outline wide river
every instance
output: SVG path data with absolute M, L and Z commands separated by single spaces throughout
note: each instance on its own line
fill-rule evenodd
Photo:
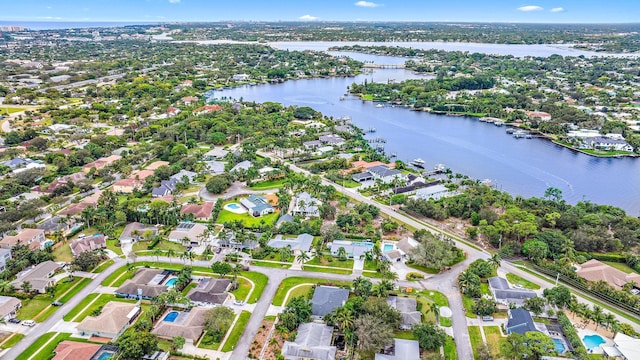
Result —
M 271 101 L 288 105 L 309 106 L 327 115 L 338 116 L 350 115 L 354 124 L 364 129 L 375 127 L 377 132 L 368 136 L 386 138 L 385 150 L 388 155 L 394 151 L 403 162 L 422 157 L 429 166 L 442 163 L 453 170 L 476 179 L 491 179 L 498 188 L 516 195 L 541 197 L 549 186 L 562 189 L 564 199 L 571 203 L 584 200 L 621 207 L 634 216 L 640 215 L 640 159 L 630 158 L 597 158 L 575 152 L 542 139 L 516 139 L 505 133 L 505 128 L 481 122 L 474 118 L 446 116 L 413 111 L 400 107 L 377 108 L 374 103 L 361 101 L 353 97 L 340 101 L 349 85 L 369 81 L 385 82 L 389 80 L 400 81 L 420 76 L 408 71 L 384 69 L 350 78 L 332 78 L 289 81 L 282 84 L 246 86 L 216 92 L 215 97 L 228 97 L 258 102 Z M 404 62 L 403 58 L 349 53 L 353 58 L 387 64 Z M 535 56 L 539 48 L 532 48 Z

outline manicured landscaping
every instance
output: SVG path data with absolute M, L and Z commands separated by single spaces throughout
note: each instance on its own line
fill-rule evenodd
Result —
M 71 249 L 69 245 L 65 243 L 59 243 L 54 246 L 53 251 L 53 255 L 55 260 L 69 263 L 73 261 L 74 257 L 71 251 Z
M 254 289 L 250 297 L 247 301 L 247 303 L 256 303 L 260 298 L 266 286 L 268 281 L 268 277 L 262 273 L 251 271 L 246 272 L 241 272 L 240 275 L 250 279 L 254 284 Z
M 63 320 L 65 321 L 69 321 L 73 320 L 75 316 L 79 314 L 79 312 L 83 310 L 87 305 L 97 297 L 101 294 L 95 293 L 90 293 L 92 294 L 88 294 L 85 298 L 81 300 L 79 304 L 74 307 L 73 309 L 63 316 Z
M 447 336 L 447 338 L 444 347 L 444 351 L 445 359 L 450 360 L 456 360 L 458 359 L 457 354 L 457 352 L 454 340 L 451 336 Z
M 258 260 L 252 260 L 252 265 L 263 267 L 276 268 L 287 269 L 291 267 L 291 263 L 283 264 L 275 262 L 262 261 Z
M 362 274 L 362 276 L 370 278 L 382 278 L 383 273 L 372 271 L 363 271 Z
M 120 246 L 118 246 L 119 244 L 119 240 L 117 239 L 107 239 L 106 242 L 107 249 L 108 249 L 114 252 L 119 255 L 123 255 L 123 252 Z
M 0 348 L 5 349 L 13 347 L 15 345 L 25 337 L 25 335 L 20 333 L 14 333 L 14 334 L 5 339 Z
M 248 280 L 238 277 L 238 286 L 236 290 L 231 291 L 231 292 L 235 297 L 235 299 L 244 301 L 247 296 L 249 293 L 252 287 L 251 283 Z
M 498 357 L 502 343 L 506 341 L 506 337 L 502 337 L 499 326 L 486 326 L 483 328 L 489 349 L 492 355 Z
M 81 278 L 81 280 L 77 282 L 77 284 L 70 290 L 60 298 L 57 298 L 57 291 L 56 293 L 56 297 L 57 301 L 59 301 L 63 303 L 67 302 L 72 299 L 75 295 L 92 282 L 92 279 L 88 278 Z
M 604 263 L 617 269 L 622 271 L 626 273 L 639 273 L 630 267 L 625 263 L 616 262 L 602 261 Z
M 46 295 L 39 295 L 31 299 L 27 299 L 22 301 L 22 307 L 18 311 L 16 317 L 22 320 L 27 320 L 32 319 L 44 309 L 51 304 L 53 300 L 50 296 Z
M 110 259 L 109 259 L 99 264 L 93 271 L 92 269 L 92 273 L 100 273 L 105 270 L 109 267 L 114 264 L 114 260 Z
M 410 330 L 396 330 L 394 333 L 393 338 L 403 339 L 408 340 L 415 340 L 415 338 L 413 332 Z
M 350 275 L 352 272 L 352 270 L 348 270 L 337 268 L 330 268 L 311 266 L 304 265 L 302 268 L 304 271 L 319 272 L 330 273 L 335 274 Z
M 289 295 L 287 299 L 287 305 L 294 297 L 306 296 L 309 294 L 312 288 L 312 285 L 301 285 L 297 287 L 296 287 L 289 292 Z
M 449 306 L 449 304 L 448 300 L 444 294 L 440 292 L 433 290 L 424 290 L 417 293 L 418 295 L 423 296 L 428 298 L 434 302 L 440 307 L 445 306 Z
M 341 261 L 334 258 L 333 261 L 327 261 L 327 257 L 320 261 L 317 257 L 315 257 L 307 262 L 303 265 L 310 265 L 323 266 L 340 268 L 351 269 L 353 268 L 354 262 L 353 260 L 349 260 Z
M 532 282 L 522 278 L 517 275 L 510 273 L 506 273 L 506 277 L 509 283 L 513 285 L 518 285 L 524 288 L 534 290 L 539 290 L 540 286 Z
M 350 282 L 341 281 L 325 280 L 315 278 L 295 277 L 286 277 L 280 284 L 273 299 L 272 304 L 277 306 L 281 306 L 288 291 L 288 290 L 297 285 L 304 284 L 333 285 L 336 286 L 351 286 Z
M 489 288 L 489 284 L 487 283 L 481 283 L 480 286 L 480 291 L 482 295 L 491 295 Z
M 242 334 L 251 316 L 251 313 L 247 311 L 242 311 L 239 316 L 227 339 L 222 348 L 222 351 L 225 352 L 232 351 L 236 345 Z
M 58 333 L 50 332 L 41 336 L 37 340 L 14 360 L 49 360 L 58 344 L 63 341 L 69 338 L 72 334 L 68 333 Z
M 113 282 L 119 277 L 123 274 L 128 271 L 127 267 L 128 266 L 124 265 L 105 278 L 101 284 L 103 286 L 112 286 Z
M 254 190 L 258 190 L 275 189 L 280 187 L 284 184 L 285 180 L 286 179 L 279 179 L 281 180 L 266 181 L 254 184 L 250 186 L 250 189 Z
M 242 221 L 245 227 L 253 228 L 261 225 L 266 224 L 272 225 L 276 221 L 279 216 L 279 213 L 275 213 L 269 214 L 259 217 L 254 217 L 246 213 L 242 214 L 236 214 L 229 211 L 223 209 L 215 223 L 223 224 L 227 222 Z
M 31 319 L 40 321 L 40 322 L 45 320 L 59 308 L 51 306 L 49 305 L 54 301 L 66 302 L 74 296 L 74 295 L 91 282 L 91 279 L 76 277 L 73 281 L 69 282 L 63 280 L 59 282 L 56 287 L 55 295 L 53 298 L 47 294 L 40 294 L 30 299 L 23 300 L 22 306 L 18 311 L 16 317 L 22 320 L 27 320 Z M 68 290 L 67 294 L 63 296 Z
M 479 349 L 481 349 L 484 345 L 481 334 L 480 329 L 478 326 L 469 326 L 468 329 L 471 343 L 474 354 L 474 359 L 479 360 L 480 358 L 478 354 L 479 353 Z
M 465 295 L 462 295 L 463 303 L 463 305 L 466 311 L 465 316 L 471 318 L 476 318 L 477 316 L 473 311 L 473 307 L 475 303 L 474 299 L 471 298 Z

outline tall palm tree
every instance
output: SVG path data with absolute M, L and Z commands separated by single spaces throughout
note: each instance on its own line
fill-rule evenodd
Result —
M 430 306 L 429 307 L 429 311 L 433 313 L 436 319 L 436 322 L 439 323 L 440 309 L 440 308 L 435 302 L 431 302 Z
M 467 290 L 471 284 L 471 278 L 473 274 L 467 271 L 463 271 L 459 276 L 458 281 L 458 285 L 463 294 L 467 292 Z
M 487 260 L 491 266 L 495 269 L 497 269 L 500 267 L 501 261 L 502 260 L 500 255 L 497 253 L 495 253 Z
M 156 256 L 156 262 L 159 262 L 159 256 L 163 254 L 164 253 L 163 250 L 159 249 L 160 248 L 155 248 L 152 253 Z
M 304 263 L 310 259 L 310 258 L 307 252 L 303 251 L 296 257 L 296 261 L 297 261 L 300 263 Z
M 337 255 L 340 260 L 343 260 L 347 258 L 347 252 L 345 248 L 343 247 L 339 247 L 337 251 Z
M 604 315 L 602 307 L 598 306 L 599 305 L 594 305 L 591 314 L 590 318 L 595 322 L 596 326 L 596 331 L 599 324 L 602 320 Z
M 171 249 L 170 248 L 167 252 L 167 256 L 169 257 L 170 263 L 171 265 L 172 263 L 172 259 L 176 254 L 175 250 Z

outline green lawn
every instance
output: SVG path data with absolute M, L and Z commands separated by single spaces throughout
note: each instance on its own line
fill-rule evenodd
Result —
M 186 286 L 182 291 L 183 296 L 184 295 L 187 295 L 189 291 L 195 288 L 198 284 L 196 282 L 192 282 Z
M 305 265 L 314 265 L 332 267 L 350 269 L 352 269 L 354 264 L 354 260 L 349 260 L 341 261 L 334 258 L 333 261 L 330 262 L 325 259 L 324 258 L 321 262 L 317 257 L 314 257 L 314 258 L 306 262 Z M 371 270 L 375 270 L 375 267 L 374 269 Z
M 468 329 L 471 343 L 474 354 L 474 359 L 478 360 L 480 359 L 478 355 L 478 350 L 482 348 L 484 345 L 480 331 L 479 327 L 477 326 L 469 326 Z
M 417 293 L 421 296 L 423 296 L 429 298 L 430 300 L 434 302 L 439 306 L 449 306 L 449 303 L 447 298 L 443 293 L 433 290 L 424 290 Z
M 445 359 L 448 360 L 457 360 L 457 352 L 454 340 L 452 337 L 448 336 L 445 343 L 444 348 Z
M 465 295 L 462 295 L 463 303 L 463 305 L 466 311 L 466 316 L 470 318 L 476 318 L 477 316 L 473 311 L 473 307 L 475 303 L 474 299 L 471 298 Z
M 444 327 L 452 327 L 452 319 L 450 318 L 444 317 L 440 317 L 440 325 Z
M 39 295 L 31 299 L 27 299 L 22 301 L 22 307 L 18 311 L 16 317 L 22 320 L 32 319 L 44 309 L 52 303 L 53 299 L 46 295 Z
M 112 301 L 131 303 L 135 303 L 135 300 L 127 300 L 123 298 L 118 298 L 114 295 L 110 294 L 101 294 L 89 307 L 85 309 L 86 306 L 90 303 L 92 299 L 86 302 L 84 300 L 79 304 L 68 314 L 62 318 L 66 321 L 70 321 L 79 322 L 83 320 L 88 316 L 95 310 L 99 308 L 100 306 L 104 306 L 108 303 Z M 73 316 L 69 317 L 70 313 Z M 95 293 L 90 295 L 96 295 Z
M 26 360 L 30 358 L 33 360 L 49 360 L 58 344 L 72 335 L 69 333 L 58 333 L 50 332 L 45 334 L 40 337 L 30 346 L 22 353 L 15 360 Z M 52 338 L 54 339 L 45 346 L 44 345 Z
M 296 277 L 286 277 L 280 284 L 273 299 L 272 303 L 277 306 L 281 306 L 288 290 L 294 286 L 302 284 L 308 284 L 329 285 L 340 286 L 344 285 L 351 286 L 351 282 L 326 280 L 314 278 Z
M 417 270 L 424 272 L 428 274 L 436 274 L 440 272 L 436 269 L 430 268 L 420 265 L 413 263 L 409 264 L 407 263 L 406 265 L 411 268 Z
M 116 246 L 119 245 L 119 240 L 117 239 L 107 239 L 106 241 L 107 249 L 108 249 L 115 252 L 115 253 L 119 255 L 123 255 L 123 252 L 120 246 Z
M 611 262 L 604 261 L 602 262 L 613 267 L 626 273 L 639 273 L 637 272 L 626 264 L 627 263 Z
M 49 305 L 54 301 L 60 301 L 64 303 L 70 299 L 85 286 L 91 282 L 91 279 L 81 278 L 77 277 L 71 282 L 67 282 L 63 280 L 59 282 L 56 288 L 55 296 L 52 298 L 46 294 L 40 294 L 31 299 L 23 300 L 22 306 L 18 311 L 16 317 L 22 320 L 32 319 L 41 321 L 45 320 L 59 308 L 51 306 Z M 76 285 L 67 295 L 63 296 L 62 295 L 74 286 Z M 36 317 L 39 313 L 41 316 Z M 43 312 L 46 308 L 47 310 Z
M 53 250 L 53 254 L 55 261 L 71 262 L 75 259 L 71 251 L 71 249 L 69 245 L 65 243 L 57 243 Z
M 246 272 L 241 272 L 240 275 L 249 278 L 254 284 L 254 289 L 252 293 L 250 298 L 248 299 L 247 303 L 256 303 L 260 298 L 266 286 L 268 281 L 268 277 L 262 273 L 251 271 Z
M 412 331 L 410 330 L 395 330 L 394 333 L 393 338 L 403 339 L 408 340 L 415 340 L 415 338 Z
M 110 259 L 109 259 L 99 264 L 94 270 L 93 268 L 92 273 L 100 273 L 105 270 L 109 267 L 114 264 L 114 260 Z
M 88 296 L 81 300 L 79 304 L 77 305 L 70 311 L 65 315 L 63 316 L 63 320 L 66 321 L 70 321 L 81 311 L 94 299 L 100 295 L 101 294 L 95 293 L 90 293 L 92 294 L 88 294 Z
M 275 189 L 281 187 L 285 181 L 285 179 L 278 179 L 280 180 L 268 181 L 262 182 L 254 184 L 255 185 L 250 186 L 250 189 L 254 190 L 258 190 Z
M 238 288 L 235 290 L 230 292 L 235 296 L 236 300 L 242 300 L 244 301 L 251 289 L 251 283 L 245 279 L 241 278 L 238 278 Z
M 207 333 L 205 332 L 202 337 L 202 340 L 198 343 L 197 347 L 199 348 L 217 351 L 220 347 L 220 343 L 219 342 L 215 342 L 205 343 L 205 341 L 204 341 L 207 337 Z
M 120 286 L 115 284 L 114 284 L 118 278 L 122 275 L 123 278 L 131 278 L 135 274 L 135 270 L 131 270 L 130 274 L 125 274 L 128 270 L 126 265 L 125 265 L 115 271 L 104 280 L 101 284 L 103 286 Z M 125 281 L 123 279 L 120 283 L 120 284 Z
M 88 278 L 81 278 L 75 286 L 70 291 L 60 298 L 58 298 L 58 292 L 56 292 L 56 299 L 61 302 L 65 303 L 72 299 L 77 293 L 92 282 L 92 279 Z M 59 293 L 62 294 L 62 292 Z
M 507 273 L 506 276 L 507 280 L 513 285 L 519 285 L 523 287 L 524 288 L 534 290 L 539 290 L 540 286 L 532 282 L 522 278 L 517 275 L 511 273 Z
M 222 224 L 238 220 L 243 222 L 244 226 L 251 228 L 266 224 L 272 225 L 275 222 L 279 215 L 279 213 L 275 213 L 269 214 L 259 217 L 254 217 L 246 213 L 244 214 L 236 214 L 229 211 L 223 209 L 220 213 L 216 223 Z
M 133 252 L 146 251 L 152 251 L 156 249 L 162 250 L 164 252 L 171 250 L 179 254 L 185 252 L 185 247 L 181 244 L 174 242 L 166 240 L 161 240 L 153 249 L 149 250 L 148 246 L 152 241 L 138 241 L 133 244 Z M 156 255 L 151 253 L 145 255 Z
M 14 334 L 8 337 L 5 341 L 0 347 L 0 348 L 5 349 L 13 347 L 15 345 L 25 337 L 25 335 L 20 333 L 14 333 Z
M 365 260 L 363 270 L 374 271 L 378 272 L 377 271 L 377 265 L 375 261 L 371 261 Z
M 28 108 L 22 107 L 12 107 L 14 106 L 9 107 L 8 105 L 0 105 L 0 115 L 6 115 L 11 114 L 22 111 L 26 110 Z
M 489 288 L 489 284 L 487 283 L 482 283 L 481 282 L 480 287 L 481 294 L 486 295 L 491 295 Z
M 289 297 L 287 299 L 287 305 L 294 297 L 307 296 L 310 292 L 311 288 L 312 290 L 312 285 L 300 285 L 294 289 L 289 293 Z
M 496 356 L 497 358 L 500 352 L 501 344 L 506 341 L 506 337 L 502 337 L 499 326 L 485 326 L 484 329 L 485 335 L 489 349 L 492 355 Z
M 291 263 L 284 264 L 269 262 L 257 260 L 252 260 L 252 265 L 263 267 L 278 268 L 287 269 L 291 267 Z
M 363 271 L 362 274 L 362 276 L 370 278 L 382 278 L 382 274 L 378 272 L 370 271 Z
M 347 270 L 339 268 L 328 268 L 311 266 L 303 265 L 302 267 L 304 271 L 319 272 L 335 274 L 349 275 L 352 274 L 352 270 Z
M 236 345 L 242 334 L 251 316 L 251 313 L 247 311 L 242 311 L 238 318 L 238 319 L 222 348 L 222 351 L 225 352 L 232 351 Z

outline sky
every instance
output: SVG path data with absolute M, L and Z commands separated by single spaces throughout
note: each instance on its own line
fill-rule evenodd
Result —
M 640 22 L 640 0 L 382 0 L 368 1 L 346 0 L 242 0 L 238 1 L 208 0 L 24 0 L 15 1 L 1 0 L 0 21 L 16 23 L 37 21 L 50 22 L 98 22 L 102 21 L 143 22 L 174 22 L 237 20 L 242 21 L 419 21 L 446 22 L 517 22 L 540 23 L 619 23 Z

